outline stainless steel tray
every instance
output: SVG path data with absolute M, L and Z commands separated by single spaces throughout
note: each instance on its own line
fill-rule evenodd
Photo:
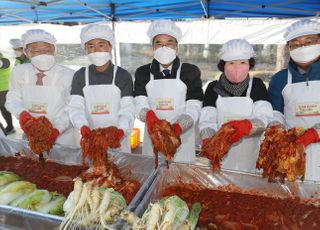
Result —
M 276 197 L 284 198 L 289 197 L 299 197 L 303 199 L 310 199 L 319 202 L 320 196 L 320 182 L 306 181 L 302 182 L 298 181 L 295 183 L 285 181 L 284 185 L 279 182 L 269 183 L 266 178 L 262 178 L 262 176 L 257 174 L 246 173 L 228 170 L 223 170 L 217 173 L 213 173 L 211 167 L 188 164 L 178 163 L 171 163 L 168 168 L 162 165 L 159 174 L 155 179 L 139 205 L 134 212 L 137 216 L 141 217 L 148 206 L 149 203 L 161 199 L 160 195 L 168 186 L 175 185 L 178 179 L 179 180 L 185 183 L 190 183 L 197 184 L 206 188 L 217 188 L 218 186 L 231 185 L 235 186 L 245 192 L 254 190 L 255 193 Z M 128 225 L 123 228 L 128 230 Z
M 154 170 L 154 158 L 135 154 L 122 153 L 116 152 L 109 152 L 109 158 L 119 167 L 121 175 L 127 176 L 140 182 L 142 185 L 138 192 L 128 206 L 127 209 L 134 211 L 141 201 L 159 172 Z M 59 225 L 63 218 L 57 216 L 45 214 L 4 205 L 0 205 L 0 229 L 6 229 L 9 225 L 9 229 L 15 227 L 18 229 L 53 229 Z M 81 150 L 78 148 L 55 145 L 47 158 L 60 163 L 69 164 L 81 164 Z M 0 156 L 11 156 L 18 152 L 27 154 L 31 152 L 26 141 L 4 138 L 0 138 Z M 124 224 L 120 219 L 110 228 L 120 229 Z M 3 221 L 1 221 L 1 216 L 4 216 Z M 39 224 L 39 228 L 35 227 Z

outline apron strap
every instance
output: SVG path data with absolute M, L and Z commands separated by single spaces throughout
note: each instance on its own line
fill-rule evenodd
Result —
M 25 81 L 26 79 L 25 84 L 26 85 L 28 85 L 29 84 L 31 79 L 30 78 L 30 77 L 35 76 L 36 76 L 35 66 L 34 68 L 33 66 L 32 71 L 30 76 L 28 71 L 26 71 L 24 72 L 25 76 Z
M 176 78 L 179 79 L 180 79 L 180 76 L 182 63 L 180 63 L 179 68 L 178 67 Z
M 152 64 L 150 64 L 150 82 L 152 80 L 153 81 L 154 80 L 154 76 L 151 72 L 151 68 Z
M 113 74 L 112 86 L 113 85 L 115 85 L 115 80 L 118 66 L 117 68 L 117 65 L 114 65 Z
M 253 79 L 250 77 L 249 82 L 248 88 L 246 93 L 246 97 L 250 97 L 252 86 Z
M 89 65 L 85 67 L 85 85 L 88 86 L 89 86 Z
M 287 83 L 288 85 L 292 84 L 292 75 L 290 70 L 288 68 L 287 75 Z

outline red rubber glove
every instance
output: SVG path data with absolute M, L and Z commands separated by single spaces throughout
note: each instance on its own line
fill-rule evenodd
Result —
M 155 113 L 153 112 L 155 111 L 149 110 L 146 114 L 146 120 L 145 118 L 146 122 L 149 135 L 150 134 L 152 129 L 152 127 L 155 123 L 159 121 L 159 120 Z
M 202 147 L 207 145 L 211 138 L 206 138 L 202 140 Z
M 320 141 L 319 136 L 317 130 L 313 128 L 309 128 L 301 135 L 297 138 L 295 142 L 298 144 L 302 144 L 306 147 L 311 144 L 314 143 L 318 142 Z
M 115 135 L 116 137 L 116 139 L 121 140 L 124 136 L 124 131 L 122 129 L 118 129 L 118 130 Z
M 19 119 L 20 127 L 22 128 L 28 120 L 29 120 L 33 117 L 26 111 L 24 111 L 19 114 Z
M 177 136 L 180 136 L 182 132 L 182 128 L 181 127 L 178 123 L 174 123 L 172 126 Z
M 231 121 L 225 124 L 225 125 L 229 125 L 233 127 L 236 130 L 231 139 L 233 143 L 240 141 L 241 139 L 249 134 L 252 128 L 252 124 L 249 120 L 245 119 L 243 120 L 239 120 Z
M 82 138 L 83 137 L 88 137 L 86 136 L 90 135 L 91 131 L 89 127 L 85 125 L 83 126 L 82 126 L 80 130 Z
M 52 131 L 52 132 L 48 139 L 49 142 L 55 142 L 57 138 L 59 135 L 60 134 L 58 129 L 54 128 Z

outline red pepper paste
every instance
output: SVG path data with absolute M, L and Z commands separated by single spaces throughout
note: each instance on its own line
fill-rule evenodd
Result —
M 13 157 L 8 157 L 0 156 L 0 171 L 9 171 L 14 173 L 20 176 L 25 180 L 30 182 L 36 184 L 37 188 L 41 189 L 45 189 L 51 192 L 57 192 L 67 197 L 73 189 L 74 182 L 73 181 L 74 178 L 81 175 L 81 173 L 87 169 L 79 165 L 65 165 L 61 164 L 48 160 L 47 159 L 44 167 L 41 167 L 38 159 L 33 159 L 26 157 L 21 156 Z
M 177 195 L 187 203 L 190 209 L 194 202 L 200 202 L 202 209 L 197 226 L 205 227 L 208 229 L 228 229 L 239 230 L 264 229 L 268 230 L 277 229 L 320 229 L 320 208 L 312 205 L 307 205 L 297 198 L 287 198 L 283 199 L 264 196 L 253 194 L 247 194 L 236 192 L 232 192 L 209 189 L 197 189 L 192 185 L 184 184 L 186 185 L 171 186 L 166 188 L 162 193 L 162 197 L 170 195 Z

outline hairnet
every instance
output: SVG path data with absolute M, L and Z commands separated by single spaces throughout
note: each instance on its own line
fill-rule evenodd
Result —
M 220 59 L 225 61 L 240 60 L 245 60 L 254 57 L 254 52 L 253 48 L 250 43 L 243 39 L 232 39 L 234 40 L 230 40 L 224 44 L 220 51 L 218 55 Z
M 24 47 L 23 46 L 21 39 L 10 39 L 10 43 L 13 49 Z
M 56 41 L 55 37 L 51 34 L 41 29 L 33 29 L 26 31 L 27 32 L 22 35 L 22 42 L 24 49 L 28 44 L 32 43 L 37 42 L 45 42 L 51 44 L 55 46 L 56 45 Z
M 181 30 L 173 21 L 169 20 L 156 20 L 152 22 L 148 29 L 147 34 L 152 42 L 154 38 L 154 37 L 160 34 L 164 34 L 169 35 L 173 37 L 178 41 L 176 42 L 180 42 L 181 38 L 182 38 L 182 34 Z
M 284 36 L 287 42 L 295 38 L 306 35 L 319 34 L 320 34 L 320 22 L 308 19 L 302 19 L 292 24 L 288 27 L 286 32 L 284 35 Z
M 81 30 L 80 37 L 82 47 L 84 48 L 85 44 L 89 41 L 95 39 L 101 39 L 109 41 L 111 44 L 113 46 L 115 42 L 114 35 L 113 31 L 112 30 L 108 24 L 99 22 L 100 23 L 92 23 L 87 25 Z

